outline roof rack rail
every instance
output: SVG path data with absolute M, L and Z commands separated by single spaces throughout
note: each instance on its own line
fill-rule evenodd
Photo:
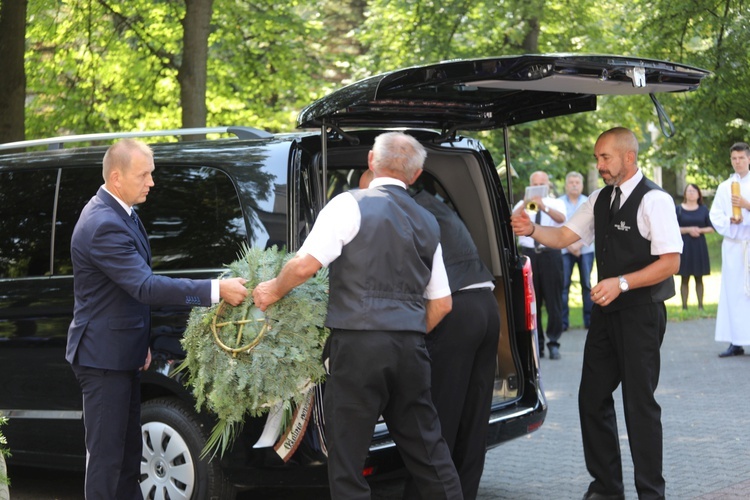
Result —
M 151 131 L 121 132 L 60 136 L 51 138 L 22 141 L 0 144 L 0 150 L 25 148 L 39 146 L 48 146 L 48 149 L 62 149 L 65 143 L 74 143 L 111 140 L 129 138 L 137 138 L 163 136 L 174 136 L 195 135 L 213 133 L 227 133 L 232 134 L 241 139 L 253 139 L 269 138 L 273 135 L 266 131 L 249 127 L 229 126 L 231 127 L 214 127 L 192 128 Z

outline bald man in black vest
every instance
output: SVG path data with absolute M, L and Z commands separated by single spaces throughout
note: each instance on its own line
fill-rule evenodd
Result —
M 663 443 L 660 407 L 654 397 L 660 374 L 660 349 L 667 323 L 665 301 L 675 294 L 673 276 L 679 269 L 682 242 L 672 197 L 643 175 L 637 165 L 638 142 L 632 131 L 619 127 L 604 132 L 597 140 L 594 151 L 597 167 L 606 187 L 592 193 L 590 197 L 561 228 L 536 226 L 523 211 L 516 211 L 510 220 L 515 234 L 529 236 L 550 247 L 563 248 L 580 239 L 589 244 L 594 239 L 599 282 L 592 288 L 591 295 L 594 305 L 585 347 L 579 397 L 579 406 L 585 461 L 593 480 L 583 498 L 593 500 L 624 500 L 624 493 L 619 437 L 612 394 L 621 383 L 628 436 L 635 472 L 635 484 L 639 499 L 664 499 L 665 483 L 662 472 Z
M 420 174 L 426 154 L 423 146 L 411 136 L 398 132 L 378 135 L 368 157 L 368 164 L 375 177 L 368 189 L 352 190 L 334 197 L 319 214 L 308 238 L 276 278 L 259 284 L 253 291 L 254 304 L 263 311 L 326 265 L 330 271 L 330 291 L 326 324 L 332 330 L 328 340 L 329 368 L 324 398 L 329 484 L 333 500 L 370 500 L 370 492 L 363 470 L 377 419 L 382 414 L 396 445 L 423 498 L 433 500 L 459 500 L 463 498 L 460 482 L 430 396 L 430 360 L 423 337 L 437 325 L 453 307 L 450 288 L 442 256 L 439 227 L 435 217 L 413 200 L 406 189 Z

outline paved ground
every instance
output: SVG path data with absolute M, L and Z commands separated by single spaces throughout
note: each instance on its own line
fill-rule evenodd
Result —
M 667 484 L 667 497 L 671 499 L 729 500 L 750 499 L 750 435 L 747 428 L 750 417 L 750 354 L 721 360 L 716 354 L 727 346 L 714 342 L 714 320 L 697 320 L 669 324 L 662 351 L 662 374 L 657 396 L 663 410 L 665 445 L 664 471 Z M 590 482 L 583 460 L 576 401 L 585 331 L 575 330 L 564 333 L 560 361 L 542 360 L 542 374 L 549 403 L 548 419 L 539 431 L 489 451 L 478 500 L 579 500 Z M 18 470 L 10 498 L 18 500 L 80 499 L 82 475 L 44 474 L 31 470 Z M 321 500 L 328 498 L 327 491 L 248 492 L 241 495 L 240 499 Z M 627 498 L 632 500 L 636 497 L 619 392 L 616 396 Z M 400 484 L 392 483 L 378 486 L 373 493 L 373 500 L 400 500 Z
M 750 440 L 748 429 L 750 418 L 750 355 L 721 359 L 716 355 L 727 346 L 714 342 L 714 319 L 669 323 L 662 350 L 662 369 L 657 398 L 662 407 L 665 445 L 664 469 L 668 498 L 713 500 L 750 499 Z M 561 340 L 561 361 L 542 360 L 542 374 L 549 405 L 547 420 L 539 431 L 490 451 L 481 485 L 479 499 L 510 499 L 517 500 L 580 499 L 590 480 L 583 459 L 576 401 L 585 331 L 567 331 Z M 636 499 L 632 470 L 619 390 L 616 397 L 627 499 Z

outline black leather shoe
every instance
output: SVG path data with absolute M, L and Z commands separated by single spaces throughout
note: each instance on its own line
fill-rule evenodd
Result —
M 556 360 L 560 359 L 559 347 L 557 346 L 549 346 L 549 358 L 552 360 Z
M 728 357 L 735 356 L 744 355 L 744 349 L 743 347 L 730 344 L 728 348 L 724 351 L 719 354 L 719 357 L 723 358 L 724 357 Z
M 603 494 L 595 492 L 588 492 L 583 496 L 583 500 L 624 500 L 625 496 L 622 494 L 613 495 Z

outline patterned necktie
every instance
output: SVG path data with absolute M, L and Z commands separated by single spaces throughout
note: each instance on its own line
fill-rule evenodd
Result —
M 619 210 L 620 206 L 621 189 L 619 187 L 615 187 L 615 195 L 614 199 L 610 208 L 610 222 Z
M 134 222 L 136 226 L 144 237 L 145 237 L 147 241 L 148 239 L 147 235 L 145 231 L 145 227 L 141 224 L 140 220 L 135 210 L 131 208 L 131 212 L 130 216 L 131 218 Z

